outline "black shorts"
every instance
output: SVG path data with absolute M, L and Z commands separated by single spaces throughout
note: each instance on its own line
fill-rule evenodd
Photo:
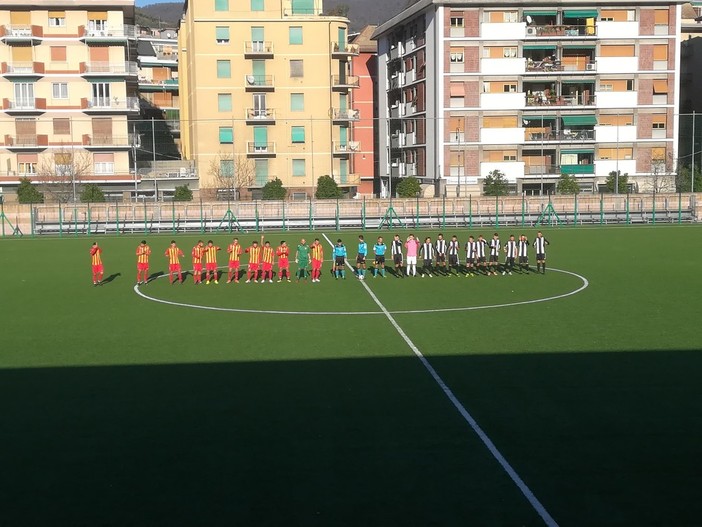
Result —
M 453 266 L 458 265 L 458 259 L 457 255 L 449 255 L 449 265 Z
M 482 256 L 477 258 L 479 264 L 480 263 L 485 263 L 486 261 L 486 257 Z
M 342 266 L 342 268 L 345 264 L 345 258 L 342 256 L 336 256 L 335 259 L 335 265 L 338 266 Z
M 375 264 L 380 265 L 384 265 L 385 261 L 385 256 L 383 255 L 376 255 L 375 260 Z
M 442 255 L 437 255 L 436 259 L 437 261 L 437 263 L 442 263 L 446 261 L 446 255 L 444 254 L 440 254 Z
M 545 259 L 545 253 L 537 253 L 536 256 L 537 261 L 544 261 Z
M 497 255 L 490 255 L 490 262 L 493 263 L 498 262 L 499 260 L 499 256 Z
M 473 265 L 475 262 L 475 258 L 467 258 L 466 264 L 467 263 L 469 265 Z
M 519 263 L 525 264 L 528 263 L 528 257 L 526 256 L 520 256 L 519 259 Z
M 366 255 L 359 254 L 358 256 L 357 254 L 356 263 L 359 264 L 365 264 L 366 259 Z
M 431 267 L 432 265 L 432 259 L 424 259 L 423 262 L 424 267 Z
M 394 254 L 393 257 L 394 264 L 397 266 L 402 265 L 403 261 L 403 257 L 402 254 Z

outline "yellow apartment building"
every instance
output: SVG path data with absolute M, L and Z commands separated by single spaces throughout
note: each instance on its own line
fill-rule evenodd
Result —
M 335 16 L 323 16 L 323 0 L 186 0 L 179 36 L 179 72 L 181 103 L 181 146 L 184 158 L 195 162 L 200 180 L 200 190 L 205 195 L 256 196 L 268 181 L 279 177 L 293 199 L 312 196 L 318 177 L 330 174 L 341 187 L 355 189 L 359 179 L 353 170 L 350 144 L 353 140 L 353 123 L 362 117 L 353 106 L 351 94 L 360 81 L 351 74 L 351 59 L 358 54 L 358 46 L 347 43 L 349 19 Z
M 48 1 L 4 0 L 0 6 L 0 179 L 3 197 L 12 200 L 20 178 L 27 177 L 44 188 L 47 199 L 73 199 L 83 182 L 98 183 L 109 194 L 120 197 L 137 183 L 130 171 L 130 154 L 132 142 L 128 120 L 139 115 L 139 102 L 136 92 L 137 70 L 135 61 L 134 0 L 56 0 Z

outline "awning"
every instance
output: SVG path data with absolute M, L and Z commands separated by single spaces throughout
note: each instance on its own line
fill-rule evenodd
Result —
M 597 10 L 566 10 L 563 14 L 563 18 L 597 18 L 599 14 Z
M 556 45 L 524 45 L 523 48 L 525 50 L 554 50 L 556 49 Z
M 551 120 L 555 120 L 557 116 L 536 115 L 525 115 L 524 114 L 523 119 L 531 121 Z
M 547 10 L 529 10 L 523 12 L 524 16 L 528 15 L 535 16 L 554 16 L 558 15 L 556 10 L 551 11 Z
M 597 125 L 597 119 L 595 115 L 569 115 L 567 116 L 562 116 L 562 119 L 564 126 L 592 125 Z
M 594 164 L 590 165 L 578 165 L 560 165 L 560 170 L 561 174 L 594 174 Z
M 667 93 L 668 89 L 668 84 L 667 80 L 653 80 L 653 93 L 659 94 L 666 93 Z
M 597 47 L 593 44 L 568 44 L 563 46 L 564 49 L 594 49 Z
M 561 154 L 594 154 L 594 149 L 569 149 L 567 150 L 561 150 Z
M 594 84 L 596 80 L 592 79 L 565 79 L 560 82 L 563 84 Z

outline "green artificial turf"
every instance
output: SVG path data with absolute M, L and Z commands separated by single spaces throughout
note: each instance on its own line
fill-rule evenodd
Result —
M 4 327 L 0 361 L 0 446 L 3 452 L 0 525 L 349 525 L 543 525 L 542 520 L 461 417 L 365 289 L 348 271 L 346 281 L 331 278 L 328 246 L 322 283 L 229 284 L 171 285 L 163 277 L 140 288 L 145 294 L 168 302 L 240 310 L 325 312 L 321 315 L 205 310 L 148 301 L 134 293 L 136 245 L 143 236 L 100 237 L 108 284 L 92 287 L 88 252 L 92 236 L 43 239 L 0 239 L 0 313 Z M 583 285 L 580 277 L 558 272 L 494 277 L 374 278 L 368 273 L 365 282 L 560 525 L 699 525 L 702 511 L 697 494 L 702 482 L 697 461 L 702 424 L 697 300 L 702 280 L 698 272 L 700 226 L 547 229 L 549 266 L 582 275 L 590 285 L 577 294 L 546 302 L 530 302 L 575 291 Z M 150 235 L 153 274 L 166 269 L 164 252 L 172 236 Z M 322 233 L 266 234 L 273 244 L 317 237 Z M 327 233 L 344 239 L 353 262 L 358 232 Z M 186 255 L 199 236 L 175 235 Z M 231 235 L 205 235 L 225 249 Z M 499 228 L 502 242 L 520 229 Z M 514 303 L 521 305 L 484 309 L 479 306 Z M 492 228 L 470 231 L 491 237 Z M 366 231 L 370 247 L 378 233 Z M 239 235 L 245 244 L 259 235 Z M 463 243 L 469 231 L 455 231 Z M 466 310 L 408 313 L 449 308 Z

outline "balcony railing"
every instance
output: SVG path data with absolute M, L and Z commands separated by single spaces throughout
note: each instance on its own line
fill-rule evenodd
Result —
M 44 74 L 45 70 L 44 67 L 44 63 L 38 62 L 22 62 L 4 63 L 1 64 L 2 73 L 6 75 L 31 75 Z
M 547 142 L 551 141 L 568 142 L 590 141 L 594 141 L 595 137 L 595 130 L 565 130 L 549 132 L 537 131 L 530 131 L 527 128 L 525 140 L 529 142 Z
M 90 62 L 88 63 L 83 63 L 82 66 L 81 71 L 86 74 L 107 74 L 130 75 L 136 75 L 138 71 L 138 65 L 134 62 Z
M 95 135 L 83 134 L 83 145 L 87 147 L 131 147 L 133 142 L 131 136 L 116 136 L 99 134 Z
M 34 98 L 29 97 L 25 98 L 21 98 L 12 100 L 7 99 L 3 99 L 3 108 L 7 111 L 29 111 L 46 110 L 46 99 L 42 98 Z
M 4 135 L 4 143 L 7 148 L 42 148 L 48 146 L 48 135 L 26 134 L 20 134 L 15 136 L 9 135 Z
M 247 108 L 246 111 L 246 119 L 254 121 L 275 121 L 275 110 L 270 108 L 261 109 Z
M 595 95 L 582 95 L 582 94 L 575 96 L 546 96 L 542 94 L 535 94 L 531 95 L 527 94 L 526 99 L 526 106 L 593 106 L 596 104 Z
M 86 108 L 94 110 L 118 111 L 122 110 L 131 111 L 139 111 L 140 107 L 138 97 L 130 97 L 123 99 L 104 97 L 95 97 L 97 98 L 86 99 Z
M 115 39 L 119 39 L 136 38 L 136 26 L 124 24 L 126 25 L 115 27 L 109 27 L 101 29 L 82 27 L 81 38 L 86 39 L 106 40 Z
M 275 143 L 272 142 L 268 143 L 251 142 L 247 142 L 247 154 L 252 155 L 264 155 L 262 156 L 271 155 L 275 155 Z
M 322 10 L 315 8 L 304 9 L 298 8 L 285 8 L 283 11 L 283 16 L 316 16 L 322 14 Z
M 551 37 L 555 36 L 576 37 L 593 37 L 597 36 L 597 27 L 594 25 L 531 25 L 526 27 L 526 37 Z
M 525 175 L 551 175 L 560 174 L 560 165 L 532 165 L 526 164 L 524 168 L 525 172 Z
M 29 42 L 43 38 L 43 30 L 41 26 L 25 25 L 5 25 L 0 27 L 0 39 L 9 40 L 20 42 Z
M 332 78 L 332 87 L 357 88 L 360 86 L 360 78 L 357 76 L 345 75 L 347 76 L 333 75 Z
M 139 78 L 138 83 L 142 85 L 142 89 L 156 90 L 158 89 L 165 90 L 175 90 L 179 89 L 179 79 L 168 79 L 159 81 L 151 79 Z
M 360 49 L 359 45 L 355 44 L 349 44 L 337 42 L 331 42 L 331 48 L 332 56 L 342 56 L 346 57 L 351 56 L 355 56 L 359 55 Z
M 247 89 L 272 89 L 274 86 L 274 77 L 271 75 L 246 75 L 244 79 L 245 85 Z
M 356 121 L 360 119 L 360 111 L 355 109 L 342 109 L 334 108 L 332 114 L 333 112 L 333 119 L 337 121 Z
M 333 152 L 340 155 L 353 153 L 360 150 L 360 143 L 356 141 L 349 141 L 343 142 L 333 141 Z
M 245 44 L 245 55 L 257 55 L 261 56 L 266 55 L 273 55 L 273 43 L 270 41 L 246 41 Z
M 356 186 L 360 184 L 360 174 L 354 173 L 351 173 L 343 175 L 338 175 L 334 178 L 340 186 Z

